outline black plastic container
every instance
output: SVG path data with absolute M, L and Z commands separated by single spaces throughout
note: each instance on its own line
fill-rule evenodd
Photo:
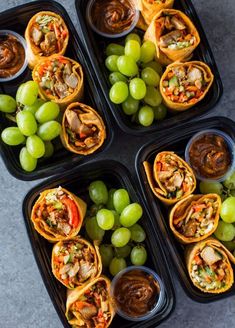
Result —
M 167 249 L 169 254 L 170 254 L 181 283 L 184 290 L 190 298 L 196 301 L 205 303 L 225 298 L 231 295 L 235 295 L 235 285 L 228 291 L 222 294 L 217 295 L 202 292 L 193 285 L 188 275 L 184 257 L 184 248 L 175 238 L 170 229 L 168 221 L 169 213 L 169 208 L 165 207 L 153 193 L 148 183 L 142 162 L 146 160 L 152 164 L 158 152 L 165 151 L 173 151 L 183 158 L 186 145 L 190 138 L 196 133 L 202 130 L 209 129 L 217 129 L 226 132 L 235 142 L 235 123 L 229 119 L 221 117 L 215 117 L 183 125 L 179 128 L 173 130 L 170 135 L 159 138 L 154 142 L 149 143 L 140 149 L 136 158 L 136 169 L 140 186 L 142 191 L 142 195 L 149 207 L 152 214 L 151 217 L 153 223 L 161 232 L 161 242 L 166 244 L 165 250 Z
M 88 165 L 86 164 L 81 165 L 79 169 L 74 169 L 62 177 L 54 177 L 40 184 L 31 190 L 26 196 L 23 203 L 23 213 L 28 234 L 34 254 L 36 260 L 45 285 L 57 312 L 64 326 L 69 328 L 70 326 L 67 322 L 65 315 L 66 289 L 61 283 L 54 278 L 51 268 L 51 256 L 52 244 L 38 234 L 34 228 L 30 218 L 32 207 L 41 192 L 46 189 L 62 186 L 76 194 L 84 200 L 88 202 L 88 186 L 90 182 L 97 179 L 101 179 L 106 183 L 108 187 L 119 188 L 125 188 L 128 190 L 130 197 L 133 202 L 139 202 L 144 207 L 140 197 L 135 191 L 133 181 L 131 180 L 129 171 L 122 165 L 114 161 L 109 160 L 105 161 L 100 161 Z M 146 242 L 148 253 L 148 259 L 146 266 L 152 267 L 153 270 L 157 272 L 162 279 L 166 290 L 166 298 L 165 303 L 161 311 L 149 320 L 138 323 L 125 320 L 116 315 L 110 327 L 124 328 L 129 327 L 155 327 L 169 316 L 174 307 L 175 302 L 175 298 L 168 266 L 167 262 L 160 246 L 158 233 L 152 225 L 145 209 L 141 223 L 145 230 L 147 235 Z
M 76 165 L 80 162 L 87 158 L 91 159 L 97 156 L 105 149 L 107 149 L 113 137 L 111 121 L 106 109 L 107 105 L 104 98 L 97 88 L 97 82 L 91 67 L 91 64 L 85 52 L 82 44 L 69 16 L 63 7 L 59 3 L 52 1 L 35 1 L 33 2 L 24 4 L 1 13 L 0 16 L 0 29 L 7 29 L 15 31 L 23 35 L 28 22 L 33 15 L 42 10 L 55 12 L 62 16 L 69 30 L 70 35 L 69 40 L 69 44 L 65 54 L 67 56 L 78 61 L 82 66 L 84 74 L 85 92 L 83 101 L 98 111 L 104 120 L 106 127 L 107 137 L 103 145 L 98 151 L 91 155 L 87 156 L 76 155 L 66 150 L 61 144 L 58 139 L 55 145 L 55 152 L 52 158 L 46 159 L 40 159 L 34 172 L 26 173 L 21 167 L 19 161 L 19 152 L 22 146 L 12 147 L 7 145 L 0 141 L 0 151 L 5 164 L 10 173 L 15 177 L 22 180 L 32 180 L 47 177 L 51 175 L 60 173 Z M 0 83 L 0 93 L 5 93 L 14 96 L 19 85 L 24 82 L 31 79 L 31 72 L 28 68 L 24 74 L 15 80 L 5 83 Z M 7 119 L 3 113 L 0 113 L 0 131 L 7 127 L 13 124 Z
M 213 55 L 205 34 L 199 19 L 191 1 L 175 0 L 174 8 L 183 11 L 188 15 L 195 25 L 199 33 L 201 40 L 199 45 L 194 52 L 193 60 L 199 60 L 204 62 L 209 65 L 214 75 L 214 82 L 205 98 L 187 111 L 168 116 L 163 120 L 151 125 L 150 127 L 144 127 L 131 122 L 130 118 L 122 111 L 121 105 L 114 105 L 109 99 L 109 94 L 110 84 L 108 78 L 109 73 L 104 64 L 105 56 L 104 50 L 107 45 L 112 42 L 118 42 L 123 41 L 126 37 L 119 39 L 109 39 L 100 36 L 94 32 L 86 21 L 86 10 L 87 0 L 76 0 L 75 2 L 77 11 L 78 21 L 78 26 L 81 31 L 82 37 L 94 69 L 106 99 L 119 127 L 127 133 L 137 135 L 144 135 L 159 132 L 178 125 L 182 123 L 199 117 L 205 114 L 216 105 L 222 95 L 223 89 L 222 84 Z

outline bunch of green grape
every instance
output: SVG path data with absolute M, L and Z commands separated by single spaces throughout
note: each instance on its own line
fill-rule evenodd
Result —
M 10 146 L 24 145 L 19 154 L 19 159 L 21 166 L 25 171 L 30 172 L 36 169 L 38 159 L 42 157 L 48 157 L 52 156 L 54 149 L 53 144 L 50 142 L 59 135 L 61 131 L 61 124 L 56 121 L 56 119 L 60 113 L 60 109 L 58 105 L 51 101 L 46 102 L 38 97 L 38 84 L 33 81 L 27 81 L 19 86 L 16 95 L 16 99 L 8 95 L 0 94 L 0 111 L 10 114 L 17 112 L 15 118 L 17 126 L 8 127 L 3 130 L 1 136 L 3 142 Z
M 229 250 L 234 252 L 235 257 L 235 172 L 232 172 L 222 183 L 218 182 L 208 181 L 204 181 L 200 182 L 200 189 L 201 193 L 205 194 L 210 193 L 214 193 L 219 194 L 223 201 L 220 212 L 220 220 L 217 228 L 214 234 L 216 238 L 223 242 L 223 243 Z
M 104 182 L 100 180 L 95 180 L 89 186 L 89 194 L 90 198 L 94 204 L 89 209 L 85 221 L 85 227 L 87 235 L 92 240 L 101 242 L 100 251 L 102 262 L 104 268 L 108 267 L 110 272 L 113 276 L 126 267 L 128 263 L 135 265 L 144 265 L 147 259 L 147 253 L 143 244 L 142 244 L 146 237 L 145 231 L 143 229 L 140 224 L 137 223 L 142 216 L 143 212 L 142 207 L 137 203 L 131 203 L 128 191 L 124 189 L 112 189 L 108 190 Z
M 118 44 L 112 43 L 107 46 L 106 51 L 107 59 L 106 57 L 105 64 L 110 73 L 109 80 L 112 86 L 109 93 L 110 100 L 116 104 L 122 104 L 123 112 L 127 115 L 132 116 L 132 120 L 141 125 L 146 127 L 151 125 L 154 121 L 154 119 L 159 120 L 164 119 L 167 113 L 167 109 L 162 103 L 162 97 L 159 88 L 160 77 L 162 73 L 162 68 L 160 64 L 154 60 L 156 48 L 153 42 L 147 41 L 141 42 L 141 39 L 138 34 L 132 33 L 126 37 L 124 46 Z

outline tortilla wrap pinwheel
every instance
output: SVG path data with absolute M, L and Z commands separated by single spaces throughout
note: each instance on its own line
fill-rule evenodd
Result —
M 102 269 L 102 264 L 98 246 L 97 245 L 93 246 L 90 242 L 78 236 L 66 240 L 57 242 L 54 246 L 52 252 L 52 258 L 51 262 L 52 266 L 52 271 L 55 277 L 64 285 L 68 288 L 72 289 L 85 283 L 89 283 L 96 277 L 100 276 Z
M 210 236 L 216 229 L 218 225 L 219 219 L 219 215 L 221 207 L 221 199 L 219 195 L 215 194 L 208 194 L 204 195 L 190 195 L 182 200 L 176 203 L 171 210 L 170 215 L 170 227 L 175 236 L 181 243 L 186 244 L 203 240 Z
M 235 263 L 235 259 L 233 255 L 217 240 L 213 238 L 208 238 L 208 239 L 201 241 L 186 248 L 186 263 L 188 272 L 191 280 L 195 286 L 203 292 L 208 293 L 219 294 L 224 292 L 231 288 L 234 282 L 234 276 L 233 269 L 230 262 Z
M 193 52 L 200 42 L 200 38 L 196 28 L 192 22 L 187 15 L 182 12 L 178 10 L 172 9 L 163 9 L 153 18 L 144 36 L 144 39 L 152 41 L 156 47 L 156 51 L 155 56 L 157 61 L 158 61 L 163 65 L 168 65 L 176 61 L 188 61 L 191 57 Z
M 110 295 L 110 281 L 106 276 L 101 276 L 96 278 L 91 282 L 80 287 L 75 288 L 73 291 L 69 291 L 66 304 L 66 316 L 70 325 L 77 328 L 89 328 L 94 327 L 107 328 L 111 323 L 115 313 L 114 309 Z
M 62 55 L 65 53 L 68 43 L 69 37 L 69 32 L 67 27 L 64 21 L 61 16 L 53 12 L 49 11 L 41 11 L 34 15 L 30 20 L 27 26 L 25 33 L 25 37 L 27 45 L 27 50 L 29 66 L 31 69 L 42 60 L 50 56 L 55 54 Z
M 153 166 L 148 162 L 146 161 L 143 163 L 148 182 L 154 194 L 158 198 L 167 205 L 172 205 L 180 200 L 186 198 L 188 195 L 192 194 L 196 187 L 196 179 L 192 170 L 187 163 L 173 152 L 169 151 L 164 151 L 157 154 L 155 158 Z
M 32 73 L 33 80 L 38 83 L 39 87 L 39 94 L 41 98 L 47 100 L 56 102 L 62 110 L 66 108 L 71 102 L 78 101 L 83 97 L 84 85 L 83 71 L 81 65 L 73 59 L 59 55 L 54 55 L 50 57 L 43 60 L 36 65 Z
M 101 147 L 106 137 L 106 129 L 103 120 L 99 114 L 95 110 L 89 106 L 78 102 L 70 104 L 66 109 L 63 116 L 62 125 L 61 140 L 66 149 L 72 152 L 77 154 L 86 155 L 90 154 L 94 152 Z
M 180 63 L 176 62 L 168 66 L 162 76 L 160 82 L 160 91 L 163 98 L 163 101 L 170 110 L 174 112 L 179 112 L 184 111 L 190 108 L 196 104 L 204 98 L 208 92 L 213 82 L 214 77 L 208 65 L 202 62 L 198 61 L 190 61 L 192 62 Z
M 81 199 L 70 192 L 64 188 L 58 187 L 59 188 L 49 189 L 42 192 L 37 200 L 34 205 L 31 214 L 31 219 L 37 232 L 41 235 L 46 239 L 52 242 L 55 242 L 68 239 L 77 235 L 81 228 L 82 224 L 86 211 L 86 203 Z

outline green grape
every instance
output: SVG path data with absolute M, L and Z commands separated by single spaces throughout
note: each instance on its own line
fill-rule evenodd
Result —
M 120 214 L 124 209 L 124 208 L 130 204 L 130 200 L 128 192 L 124 189 L 119 189 L 115 191 L 113 197 L 113 202 L 115 210 Z
M 114 210 L 113 197 L 114 193 L 116 190 L 117 189 L 113 189 L 113 188 L 109 190 L 108 193 L 108 200 L 106 206 L 108 209 L 113 210 Z
M 52 120 L 56 119 L 59 114 L 60 110 L 59 105 L 54 102 L 50 101 L 48 101 L 39 107 L 39 108 L 36 112 L 35 117 L 37 121 L 41 124 Z
M 98 211 L 96 216 L 97 220 L 97 222 L 100 228 L 104 230 L 111 230 L 113 228 L 115 220 L 114 219 L 114 215 L 111 210 L 106 209 L 102 209 Z
M 16 102 L 19 103 L 20 103 L 19 98 L 20 100 L 21 92 L 23 89 L 25 83 L 24 83 L 20 85 L 17 90 L 16 95 Z
M 131 252 L 131 247 L 130 245 L 126 245 L 122 247 L 115 248 L 115 254 L 117 258 L 125 258 L 129 256 Z
M 150 61 L 152 62 L 145 63 L 143 64 L 143 68 L 147 67 L 151 67 L 153 69 L 161 76 L 162 74 L 162 68 L 161 64 L 156 61 Z
M 39 108 L 41 106 L 46 102 L 45 100 L 38 98 L 32 105 L 28 106 L 26 106 L 28 105 L 24 106 L 24 110 L 26 111 L 30 111 L 34 116 L 36 112 Z
M 120 82 L 116 82 L 111 88 L 109 94 L 110 99 L 113 103 L 118 104 L 119 104 L 125 101 L 128 96 L 128 87 L 126 83 L 121 81 Z
M 235 197 L 231 196 L 232 197 L 228 197 L 222 204 L 220 212 L 220 217 L 221 215 L 222 220 L 228 223 L 232 223 L 235 222 Z
M 235 240 L 231 240 L 233 241 L 224 241 L 222 242 L 225 247 L 230 251 L 234 251 L 235 249 Z
M 231 241 L 234 239 L 235 235 L 235 227 L 232 223 L 228 223 L 220 220 L 217 227 L 216 231 L 214 233 L 217 238 L 222 241 Z
M 124 75 L 119 72 L 112 72 L 109 76 L 109 80 L 112 85 L 113 85 L 117 82 L 121 81 L 127 83 L 128 80 L 127 79 Z
M 43 156 L 44 158 L 48 158 L 52 156 L 54 152 L 54 147 L 52 143 L 50 142 L 52 141 L 44 141 L 45 152 Z
M 128 229 L 131 231 L 131 239 L 135 242 L 136 242 L 140 243 L 144 241 L 146 237 L 146 234 L 142 227 L 138 224 L 137 223 L 135 224 Z
M 233 171 L 232 174 L 229 175 L 223 183 L 224 186 L 229 189 L 235 189 L 235 171 Z
M 104 182 L 100 180 L 96 180 L 91 183 L 88 188 L 89 192 L 89 195 L 91 199 L 96 205 L 105 204 L 107 203 L 108 199 L 108 191 L 106 186 Z
M 109 264 L 109 269 L 110 273 L 114 276 L 122 270 L 126 268 L 126 263 L 125 259 L 121 258 L 118 258 L 114 257 L 111 261 L 110 266 Z
M 124 227 L 122 227 L 117 229 L 113 232 L 113 233 L 111 237 L 111 243 L 116 247 L 122 247 L 126 245 L 129 241 L 131 236 L 131 234 L 130 230 Z
M 123 55 L 118 58 L 117 63 L 118 70 L 123 74 L 127 76 L 132 76 L 137 75 L 138 71 L 138 67 L 136 63 L 133 58 L 129 56 Z
M 104 237 L 105 231 L 99 227 L 98 223 L 97 222 L 96 217 L 91 217 L 93 218 L 87 218 L 85 222 L 85 228 L 88 235 L 90 239 L 94 241 L 94 240 L 101 241 L 102 241 L 103 237 Z
M 24 105 L 29 105 L 27 106 L 33 105 L 33 104 L 36 100 L 38 96 L 38 90 L 39 88 L 37 83 L 33 81 L 27 81 L 27 82 L 23 84 L 23 86 L 19 91 L 18 97 L 17 98 L 18 102 Z
M 154 115 L 155 120 L 162 120 L 166 117 L 167 113 L 167 109 L 165 105 L 161 104 L 159 106 L 155 107 L 153 107 Z
M 130 94 L 134 99 L 139 100 L 144 98 L 146 94 L 146 87 L 145 82 L 141 79 L 139 78 L 135 78 L 131 80 L 129 86 Z
M 117 55 L 117 56 L 124 55 L 124 47 L 118 44 L 112 43 L 111 43 L 106 47 L 105 54 L 106 52 L 106 56 Z
M 112 56 L 108 56 L 105 61 L 105 65 L 109 71 L 113 72 L 117 72 L 118 71 L 117 62 L 118 59 L 120 57 L 116 55 L 110 55 Z
M 22 111 L 18 112 L 16 116 L 16 120 L 19 130 L 20 128 L 21 133 L 25 135 L 25 136 L 29 136 L 35 134 L 37 130 L 37 124 L 33 114 L 31 112 L 22 110 L 24 111 Z
M 125 227 L 130 227 L 136 223 L 141 217 L 143 213 L 143 211 L 141 205 L 137 203 L 132 203 L 125 207 L 121 214 L 120 219 L 120 223 Z
M 144 98 L 144 101 L 149 105 L 155 107 L 160 105 L 162 101 L 162 97 L 159 91 L 159 90 L 152 86 L 147 86 L 146 94 Z
M 201 181 L 199 185 L 200 192 L 203 194 L 215 193 L 219 195 L 221 195 L 223 190 L 223 185 L 220 183 L 216 181 L 208 181 L 204 180 L 206 181 Z
M 128 56 L 132 57 L 136 62 L 140 59 L 140 45 L 138 41 L 134 40 L 128 40 L 125 45 L 125 55 Z
M 60 135 L 61 129 L 61 124 L 56 121 L 52 121 L 46 122 L 39 126 L 37 133 L 40 138 L 44 141 L 50 141 Z
M 7 127 L 9 128 L 5 128 L 2 132 L 1 137 L 4 143 L 8 144 L 6 145 L 15 146 L 21 144 L 25 141 L 25 137 L 24 136 L 21 132 L 18 127 Z
M 134 40 L 137 41 L 141 46 L 141 39 L 139 35 L 135 33 L 131 33 L 127 35 L 125 39 L 125 43 L 126 43 L 130 40 Z
M 43 141 L 36 135 L 31 135 L 33 136 L 29 136 L 26 141 L 26 146 L 27 150 L 30 154 L 31 156 L 35 158 L 39 158 L 43 156 L 45 153 L 45 146 Z
M 131 115 L 135 114 L 138 110 L 139 106 L 139 100 L 134 99 L 131 95 L 129 95 L 126 100 L 122 103 L 122 108 L 125 114 L 127 115 Z
M 114 256 L 113 247 L 111 245 L 103 244 L 99 247 L 99 254 L 100 252 L 103 267 L 107 267 L 111 264 L 110 263 Z
M 155 51 L 155 46 L 153 42 L 149 41 L 145 41 L 142 45 L 141 47 L 141 51 L 140 60 L 141 62 L 146 63 L 152 61 L 154 59 Z
M 20 152 L 19 157 L 20 162 L 21 166 L 25 171 L 29 172 L 34 171 L 37 165 L 37 159 L 32 157 L 28 151 L 26 147 L 23 147 Z
M 148 126 L 149 126 L 153 123 L 154 117 L 154 112 L 152 108 L 148 106 L 144 106 L 140 108 L 138 115 L 138 119 L 140 124 L 147 127 Z
M 114 216 L 114 224 L 112 228 L 112 230 L 116 230 L 116 229 L 121 227 L 120 218 L 119 214 L 114 210 L 111 210 Z
M 146 250 L 144 246 L 138 245 L 139 246 L 135 246 L 132 250 L 130 256 L 131 261 L 133 265 L 144 265 L 147 259 L 147 254 Z
M 150 67 L 147 67 L 143 69 L 141 73 L 141 77 L 146 84 L 150 86 L 158 86 L 160 81 L 160 77 L 158 73 Z
M 16 111 L 16 106 L 17 106 L 16 102 L 14 98 L 8 95 L 0 94 L 0 111 L 7 113 L 12 113 Z

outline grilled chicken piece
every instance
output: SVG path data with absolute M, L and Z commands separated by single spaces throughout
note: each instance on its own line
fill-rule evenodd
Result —
M 68 122 L 70 128 L 73 132 L 78 133 L 79 133 L 81 124 L 81 122 L 78 117 L 78 116 L 75 112 L 71 110 L 67 110 L 66 113 L 66 118 Z
M 84 142 L 87 148 L 93 148 L 91 147 L 95 146 L 96 142 L 95 138 L 91 137 L 87 138 L 84 140 Z
M 65 235 L 69 235 L 69 234 L 71 230 L 71 226 L 69 224 L 65 223 L 59 222 L 57 227 L 58 229 L 58 230 L 62 231 Z
M 161 37 L 160 38 L 160 46 L 164 47 L 168 47 L 171 43 L 177 41 L 177 39 L 181 37 L 182 33 L 180 30 L 173 30 L 172 32 L 168 33 L 165 35 Z
M 77 273 L 78 272 L 80 267 L 78 262 L 76 262 L 72 268 L 71 267 L 68 273 L 69 277 L 74 277 Z
M 69 264 L 71 263 L 67 264 L 61 267 L 60 271 L 59 269 L 59 274 L 61 275 L 67 273 L 71 268 L 71 264 Z
M 49 32 L 45 34 L 45 39 L 41 44 L 41 49 L 48 55 L 52 54 L 55 50 L 56 52 L 56 46 L 57 46 L 55 33 L 53 32 Z
M 184 235 L 187 237 L 194 237 L 197 229 L 197 224 L 195 220 L 190 220 L 188 224 L 185 226 L 184 231 Z
M 66 75 L 70 75 L 72 72 L 71 65 L 69 62 L 65 64 L 63 73 Z
M 171 177 L 172 176 L 172 172 L 170 171 L 160 171 L 159 170 L 158 175 L 160 181 L 165 181 L 166 179 Z
M 172 180 L 173 185 L 177 188 L 180 188 L 184 179 L 184 178 L 179 172 L 175 172 L 175 173 L 173 177 L 173 182 Z
M 92 304 L 90 304 L 86 302 L 82 302 L 83 307 L 82 305 L 79 310 L 78 310 L 85 320 L 89 320 L 94 316 L 97 314 L 97 308 Z
M 54 89 L 59 98 L 62 99 L 66 97 L 68 93 L 67 91 L 68 89 L 67 85 L 65 83 L 57 82 L 54 85 Z
M 75 74 L 73 73 L 69 75 L 64 75 L 64 80 L 67 85 L 73 89 L 75 89 L 78 83 L 78 80 Z
M 39 45 L 42 40 L 43 34 L 40 30 L 35 27 L 33 27 L 32 34 L 33 42 L 37 45 Z
M 91 263 L 86 262 L 82 260 L 80 263 L 79 274 L 79 275 L 81 279 L 81 281 L 85 281 L 86 280 L 91 276 L 95 269 L 92 265 Z
M 220 260 L 221 260 L 221 256 L 216 252 L 215 251 L 212 247 L 208 246 L 207 246 L 202 250 L 201 255 L 201 256 L 205 262 L 209 265 L 212 265 Z
M 188 72 L 188 81 L 192 83 L 193 83 L 197 80 L 201 80 L 202 78 L 202 73 L 198 68 L 194 67 L 193 67 L 189 69 Z
M 173 16 L 171 20 L 171 22 L 176 29 L 179 30 L 184 30 L 186 27 L 182 21 L 180 20 L 175 16 Z
M 173 68 L 173 70 L 176 76 L 180 79 L 184 79 L 186 76 L 186 72 L 184 68 L 182 67 L 175 67 L 177 68 Z
M 172 24 L 171 20 L 169 16 L 166 16 L 165 18 L 165 22 L 164 23 L 166 28 L 169 30 L 173 29 L 174 27 Z

